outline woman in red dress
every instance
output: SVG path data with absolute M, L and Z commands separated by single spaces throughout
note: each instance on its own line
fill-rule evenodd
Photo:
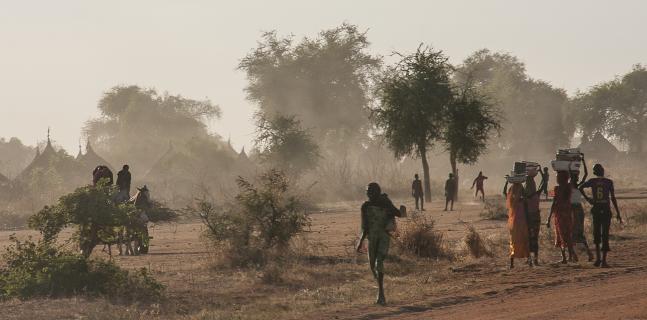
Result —
M 560 170 L 557 174 L 557 182 L 558 184 L 555 188 L 555 194 L 546 227 L 550 228 L 550 218 L 554 215 L 555 229 L 555 246 L 560 248 L 563 260 L 562 263 L 567 263 L 566 250 L 568 248 L 568 261 L 577 262 L 577 256 L 574 250 L 574 245 L 572 236 L 574 224 L 574 221 L 571 204 L 571 197 L 572 191 L 569 182 L 569 172 Z

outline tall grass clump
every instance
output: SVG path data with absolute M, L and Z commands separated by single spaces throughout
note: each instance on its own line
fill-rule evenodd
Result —
M 400 228 L 399 236 L 396 242 L 397 246 L 403 251 L 422 258 L 443 258 L 452 259 L 453 255 L 447 244 L 443 233 L 435 229 L 435 223 L 433 219 L 422 216 L 413 216 L 409 222 Z
M 483 219 L 503 221 L 508 219 L 507 209 L 504 201 L 500 198 L 496 198 L 494 199 L 486 199 L 485 202 L 484 208 L 480 215 Z
M 477 258 L 484 257 L 482 256 L 492 257 L 493 255 L 492 251 L 488 247 L 487 243 L 476 230 L 474 226 L 467 224 L 467 233 L 463 240 L 463 242 L 468 252 L 472 257 Z

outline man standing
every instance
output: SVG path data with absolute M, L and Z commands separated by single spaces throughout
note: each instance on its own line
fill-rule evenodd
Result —
M 415 206 L 416 210 L 420 209 L 421 211 L 425 211 L 424 208 L 424 199 L 422 185 L 421 180 L 419 180 L 419 175 L 415 173 L 414 177 L 414 181 L 412 183 L 412 196 L 414 197 L 415 201 Z M 420 208 L 419 205 L 419 200 L 420 202 Z
M 482 200 L 484 203 L 484 180 L 489 178 L 482 174 L 482 171 L 480 171 L 477 177 L 474 179 L 473 184 L 471 188 L 472 189 L 473 189 L 475 185 L 476 187 L 475 197 L 477 197 L 479 192 L 480 191 L 482 195 Z
M 615 195 L 613 181 L 604 177 L 604 169 L 602 165 L 596 164 L 593 168 L 593 172 L 596 177 L 591 179 L 579 186 L 579 190 L 587 201 L 592 205 L 591 212 L 593 220 L 593 227 L 594 241 L 596 249 L 596 256 L 595 267 L 600 266 L 604 268 L 608 268 L 607 259 L 607 254 L 610 250 L 609 243 L 609 236 L 612 213 L 610 207 L 610 203 L 612 203 L 617 213 L 616 218 L 622 224 L 622 220 Z M 591 188 L 592 194 L 590 199 L 584 191 L 587 188 Z M 602 257 L 599 256 L 602 250 Z
M 449 177 L 446 181 L 445 186 L 445 191 L 446 203 L 444 211 L 447 211 L 448 204 L 451 202 L 450 212 L 451 211 L 453 211 L 453 206 L 455 197 L 456 187 L 456 182 L 452 173 L 451 174 L 450 172 Z
M 376 303 L 382 305 L 386 305 L 383 282 L 384 276 L 384 261 L 387 255 L 390 243 L 389 226 L 393 221 L 396 216 L 402 216 L 401 211 L 396 208 L 386 194 L 382 194 L 380 186 L 377 183 L 373 182 L 368 185 L 366 193 L 369 199 L 361 206 L 361 228 L 362 232 L 356 249 L 359 253 L 363 246 L 364 241 L 367 237 L 369 241 L 368 248 L 368 253 L 370 268 L 378 285 L 378 295 Z
M 117 177 L 117 181 L 116 183 L 118 187 L 119 191 L 119 198 L 123 201 L 128 200 L 130 197 L 131 175 L 129 171 L 129 166 L 124 164 L 122 170 L 118 172 Z

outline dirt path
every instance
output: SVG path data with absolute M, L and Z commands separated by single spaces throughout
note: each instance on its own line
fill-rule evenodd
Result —
M 565 265 L 552 263 L 531 269 L 527 267 L 513 271 L 479 265 L 474 265 L 457 271 L 465 274 L 464 281 L 474 283 L 469 289 L 436 296 L 422 297 L 408 305 L 381 307 L 372 306 L 323 316 L 322 319 L 396 319 L 400 320 L 421 319 L 614 319 L 647 319 L 647 256 L 642 249 L 647 244 L 647 240 L 629 239 L 618 243 L 612 268 L 606 269 L 595 268 L 587 262 Z

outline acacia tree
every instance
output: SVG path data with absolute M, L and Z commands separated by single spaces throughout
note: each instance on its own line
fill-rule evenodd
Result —
M 449 104 L 446 113 L 446 125 L 442 138 L 446 150 L 449 154 L 450 163 L 452 171 L 458 181 L 459 178 L 457 164 L 474 164 L 478 159 L 487 149 L 487 144 L 491 137 L 493 131 L 500 132 L 501 126 L 501 118 L 496 108 L 491 105 L 487 98 L 476 92 L 470 84 L 466 84 L 455 96 L 451 104 Z M 453 195 L 457 195 L 456 189 Z M 458 182 L 455 187 L 458 188 Z
M 588 92 L 580 95 L 576 101 L 579 107 L 578 122 L 583 132 L 583 139 L 588 140 L 596 133 L 605 133 L 628 143 L 631 153 L 642 154 L 644 147 L 647 123 L 647 69 L 641 65 L 635 65 L 631 71 L 620 78 L 597 85 Z
M 443 137 L 445 108 L 452 102 L 453 94 L 450 79 L 451 66 L 442 52 L 420 46 L 416 52 L 407 56 L 403 56 L 400 62 L 385 73 L 378 84 L 378 95 L 381 103 L 373 109 L 372 118 L 396 157 L 412 156 L 421 158 L 423 170 L 426 202 L 431 201 L 429 164 L 427 158 L 427 153 L 434 143 Z
M 257 116 L 257 135 L 255 143 L 260 152 L 261 159 L 272 166 L 287 171 L 287 172 L 297 174 L 315 167 L 319 158 L 319 147 L 313 140 L 309 132 L 301 127 L 301 122 L 294 116 L 287 116 L 276 114 L 272 118 L 260 113 Z

